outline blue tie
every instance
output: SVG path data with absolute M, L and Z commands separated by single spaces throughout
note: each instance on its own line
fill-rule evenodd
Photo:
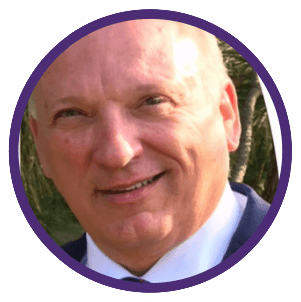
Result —
M 147 281 L 142 279 L 130 277 L 125 277 L 127 278 L 122 278 L 121 280 L 133 282 L 144 283 L 151 283 Z

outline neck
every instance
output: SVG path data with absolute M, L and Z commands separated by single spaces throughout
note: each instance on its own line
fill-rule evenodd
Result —
M 149 271 L 152 267 L 159 259 L 157 261 L 149 266 L 149 265 L 144 269 L 141 268 L 137 269 L 130 268 L 125 266 L 120 263 L 119 264 L 125 268 L 125 269 L 135 276 L 140 277 L 141 277 Z

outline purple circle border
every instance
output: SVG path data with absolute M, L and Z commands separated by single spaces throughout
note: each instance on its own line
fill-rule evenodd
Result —
M 280 94 L 273 80 L 265 68 L 257 58 L 247 47 L 226 31 L 205 20 L 189 15 L 177 12 L 162 10 L 142 10 L 128 11 L 115 14 L 96 20 L 80 28 L 72 33 L 55 46 L 44 58 L 35 69 L 28 80 L 21 94 L 15 110 L 12 122 L 9 141 L 9 160 L 12 180 L 16 195 L 23 213 L 34 232 L 49 250 L 59 259 L 75 271 L 91 280 L 110 287 L 118 289 L 136 292 L 165 292 L 183 289 L 206 282 L 224 272 L 233 266 L 248 254 L 257 244 L 268 230 L 275 218 L 280 208 L 285 195 L 290 175 L 292 155 L 292 145 L 290 127 L 285 107 Z M 281 173 L 277 190 L 271 207 L 263 221 L 259 227 L 252 236 L 235 254 L 211 269 L 195 276 L 185 279 L 173 282 L 150 284 L 125 282 L 105 276 L 85 267 L 65 253 L 50 237 L 43 228 L 34 214 L 30 206 L 25 193 L 21 178 L 18 156 L 18 147 L 20 128 L 24 112 L 30 96 L 39 79 L 52 62 L 65 50 L 72 44 L 81 38 L 93 31 L 112 24 L 135 19 L 160 19 L 176 21 L 192 25 L 200 28 L 209 32 L 228 43 L 246 59 L 259 75 L 267 88 L 275 106 L 281 128 L 282 142 L 282 162 Z

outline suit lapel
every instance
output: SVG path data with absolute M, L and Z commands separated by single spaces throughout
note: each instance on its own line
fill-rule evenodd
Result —
M 255 191 L 246 185 L 242 184 L 234 183 L 230 183 L 232 190 L 241 194 L 247 196 L 247 204 L 244 212 L 237 228 L 231 240 L 228 248 L 224 256 L 223 260 L 227 259 L 227 258 L 233 254 L 251 237 L 258 227 L 264 218 L 269 208 L 269 204 L 259 197 L 255 192 Z

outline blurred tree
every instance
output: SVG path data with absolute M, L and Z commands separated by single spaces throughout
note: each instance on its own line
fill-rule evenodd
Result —
M 257 75 L 254 69 L 251 74 L 251 79 L 252 85 L 250 90 L 244 102 L 243 110 L 241 116 L 242 117 L 241 122 L 242 129 L 241 138 L 239 146 L 237 153 L 238 153 L 236 163 L 234 170 L 231 175 L 231 181 L 238 182 L 242 182 L 244 178 L 246 172 L 250 154 L 251 152 L 252 139 L 253 129 L 253 117 L 256 103 L 259 97 L 262 93 Z
M 230 163 L 231 169 L 229 179 L 236 182 L 244 182 L 252 187 L 266 200 L 271 203 L 275 194 L 277 188 L 279 177 L 272 136 L 267 113 L 258 78 L 256 73 L 245 59 L 229 45 L 223 41 L 219 39 L 219 45 L 222 51 L 225 63 L 228 69 L 228 73 L 234 84 L 237 91 L 239 108 L 242 127 L 242 132 L 240 144 L 238 150 L 230 155 Z

